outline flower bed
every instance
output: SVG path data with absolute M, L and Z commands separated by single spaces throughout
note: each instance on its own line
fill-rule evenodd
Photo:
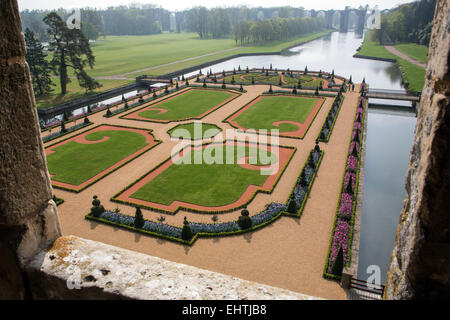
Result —
M 317 139 L 322 142 L 328 142 L 329 140 L 337 118 L 341 107 L 344 100 L 344 98 L 340 90 L 338 94 L 338 95 L 333 102 L 332 107 L 331 107 L 327 117 L 325 120 Z
M 288 207 L 290 200 L 293 199 L 296 203 L 296 208 L 298 208 L 296 212 L 284 212 L 285 215 L 300 218 L 307 200 L 309 194 L 313 184 L 317 172 L 324 154 L 322 150 L 318 149 L 317 152 L 314 148 L 313 150 L 311 150 L 307 160 L 306 160 L 304 165 L 290 194 L 287 200 L 286 205 Z M 309 163 L 311 156 L 314 163 L 314 167 L 310 167 Z
M 102 212 L 97 218 L 89 213 L 85 217 L 86 219 L 101 222 L 130 230 L 144 234 L 158 237 L 189 245 L 191 245 L 196 241 L 198 237 L 210 237 L 235 235 L 256 230 L 276 220 L 286 208 L 285 204 L 271 203 L 266 209 L 251 218 L 252 222 L 252 227 L 247 229 L 242 229 L 237 222 L 213 223 L 214 224 L 204 223 L 197 223 L 191 222 L 189 225 L 194 236 L 188 241 L 181 238 L 182 228 L 159 222 L 144 220 L 144 224 L 142 228 L 136 228 L 134 225 L 135 217 L 111 211 Z
M 342 181 L 341 189 L 337 206 L 335 218 L 326 262 L 324 268 L 323 274 L 325 278 L 340 280 L 340 276 L 332 273 L 332 269 L 338 255 L 339 251 L 342 247 L 344 267 L 350 265 L 351 259 L 351 249 L 356 207 L 356 198 L 358 186 L 361 151 L 361 139 L 364 117 L 364 105 L 366 101 L 363 96 L 360 96 L 355 114 L 350 143 L 349 143 L 347 159 Z

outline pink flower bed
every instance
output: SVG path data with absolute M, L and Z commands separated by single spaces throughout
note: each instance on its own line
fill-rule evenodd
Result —
M 350 216 L 352 215 L 352 208 L 353 200 L 353 196 L 347 193 L 343 193 L 341 197 L 339 212 L 339 213 L 344 214 L 346 214 Z
M 342 190 L 346 190 L 348 183 L 350 179 L 350 175 L 352 178 L 352 190 L 355 190 L 356 178 L 356 173 L 348 172 L 346 172 L 344 179 L 344 189 Z
M 347 163 L 347 168 L 346 168 L 347 170 L 350 169 L 356 170 L 357 166 L 358 158 L 354 156 L 350 155 L 348 158 Z
M 349 223 L 343 220 L 337 220 L 332 244 L 330 257 L 333 262 L 336 258 L 341 247 L 342 247 L 343 251 L 344 263 L 345 265 L 347 258 L 347 249 L 350 231 L 351 231 L 351 227 Z

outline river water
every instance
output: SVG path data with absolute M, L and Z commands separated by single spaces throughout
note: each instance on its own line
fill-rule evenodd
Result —
M 361 232 L 358 278 L 366 280 L 371 275 L 366 272 L 368 267 L 374 265 L 379 267 L 381 279 L 381 283 L 385 283 L 388 268 L 393 247 L 398 220 L 406 192 L 404 186 L 410 151 L 414 135 L 416 119 L 412 113 L 381 111 L 369 109 L 368 119 L 367 142 Z M 273 68 L 284 69 L 288 68 L 302 70 L 307 66 L 309 70 L 322 70 L 330 72 L 333 68 L 336 74 L 348 77 L 352 76 L 353 81 L 360 82 L 365 78 L 366 82 L 373 88 L 397 90 L 403 90 L 400 71 L 395 64 L 381 61 L 353 58 L 357 48 L 361 45 L 363 38 L 352 32 L 344 33 L 334 32 L 324 37 L 291 49 L 288 55 L 267 55 L 243 57 L 232 59 L 201 70 L 204 74 L 211 69 L 214 73 L 235 68 L 270 67 L 271 63 Z M 387 101 L 390 105 L 410 105 L 406 102 Z M 387 103 L 382 100 L 371 99 L 369 103 Z

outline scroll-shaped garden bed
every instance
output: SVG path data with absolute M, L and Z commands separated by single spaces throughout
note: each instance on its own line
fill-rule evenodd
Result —
M 271 130 L 275 129 L 280 131 L 275 134 L 284 137 L 302 139 L 305 135 L 323 104 L 326 98 L 321 97 L 307 97 L 285 94 L 265 94 L 257 97 L 224 120 L 224 122 L 228 123 L 235 128 L 245 131 L 251 129 L 258 128 L 254 133 L 263 134 L 271 134 Z
M 324 152 L 317 146 L 310 153 L 302 168 L 301 172 L 286 203 L 283 204 L 274 202 L 267 205 L 264 210 L 254 215 L 250 216 L 246 209 L 242 210 L 241 216 L 237 221 L 233 221 L 220 223 L 203 223 L 189 221 L 185 220 L 183 227 L 175 226 L 167 224 L 161 221 L 152 221 L 143 219 L 142 214 L 138 207 L 134 216 L 132 216 L 108 210 L 101 212 L 96 212 L 95 207 L 90 213 L 85 216 L 86 219 L 103 223 L 122 228 L 127 230 L 165 239 L 184 244 L 191 245 L 200 237 L 210 237 L 229 236 L 236 235 L 257 230 L 275 221 L 283 215 L 300 218 L 321 162 Z
M 56 143 L 45 148 L 45 152 L 50 176 L 54 187 L 76 192 L 81 191 L 132 160 L 156 146 L 160 141 L 155 139 L 152 133 L 148 130 L 114 125 L 100 125 L 93 128 Z

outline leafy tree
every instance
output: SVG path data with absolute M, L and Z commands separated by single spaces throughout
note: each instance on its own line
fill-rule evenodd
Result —
M 52 91 L 52 87 L 54 84 L 52 83 L 50 75 L 51 69 L 46 59 L 46 55 L 44 52 L 42 44 L 36 39 L 34 33 L 27 28 L 25 31 L 26 51 L 26 59 L 30 69 L 30 73 L 32 78 L 33 86 L 36 96 L 44 95 Z
M 100 84 L 88 75 L 85 70 L 86 64 L 92 69 L 95 63 L 95 58 L 92 53 L 88 40 L 83 34 L 80 29 L 69 29 L 66 24 L 56 12 L 51 12 L 44 18 L 44 22 L 49 26 L 48 33 L 50 37 L 49 46 L 49 51 L 52 52 L 52 59 L 50 63 L 56 75 L 59 75 L 62 95 L 67 93 L 67 85 L 70 81 L 68 74 L 68 68 L 72 68 L 81 87 L 85 87 L 86 91 L 95 89 L 101 86 Z

